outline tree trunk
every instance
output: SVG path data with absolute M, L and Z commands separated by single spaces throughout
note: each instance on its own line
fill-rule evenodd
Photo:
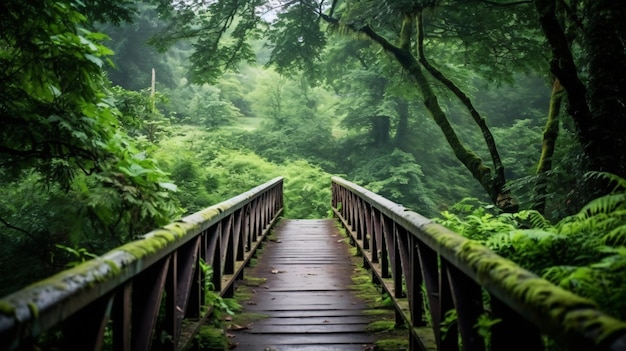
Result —
M 586 48 L 589 64 L 588 68 L 589 72 L 588 95 L 592 123 L 588 132 L 588 143 L 583 146 L 589 158 L 590 170 L 609 172 L 626 179 L 626 135 L 625 131 L 626 119 L 626 55 L 625 51 L 626 29 L 626 7 L 622 1 L 608 0 L 588 0 L 586 5 L 587 25 L 584 32 Z
M 385 115 L 372 116 L 372 129 L 371 134 L 375 144 L 380 147 L 384 147 L 388 145 L 390 140 L 390 132 L 391 126 L 390 121 L 390 117 Z
M 409 103 L 403 98 L 397 97 L 395 100 L 397 105 L 396 109 L 398 116 L 398 122 L 396 127 L 396 131 L 394 139 L 394 143 L 395 147 L 405 152 L 410 152 L 409 143 L 410 141 L 408 135 Z
M 548 179 L 547 173 L 552 169 L 552 158 L 554 153 L 556 141 L 559 133 L 559 116 L 563 94 L 563 90 L 558 79 L 554 79 L 550 102 L 549 111 L 547 120 L 543 135 L 542 153 L 537 168 L 537 181 L 535 185 L 535 194 L 536 200 L 533 208 L 544 215 L 545 211 Z
M 539 17 L 539 21 L 552 52 L 551 72 L 560 82 L 567 94 L 567 110 L 574 122 L 576 129 L 576 134 L 585 154 L 584 170 L 609 172 L 626 179 L 626 134 L 622 131 L 626 122 L 626 56 L 625 52 L 626 26 L 624 19 L 626 15 L 626 8 L 621 1 L 607 0 L 586 0 L 585 13 L 586 20 L 581 26 L 584 50 L 582 62 L 587 62 L 588 86 L 584 85 L 578 75 L 579 68 L 575 64 L 568 39 L 556 16 L 556 0 L 534 0 Z M 601 181 L 586 185 L 580 192 L 583 203 L 608 192 L 612 189 L 609 183 Z

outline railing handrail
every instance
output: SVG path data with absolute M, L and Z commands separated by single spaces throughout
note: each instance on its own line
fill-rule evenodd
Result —
M 162 262 L 161 286 L 166 285 L 166 279 L 183 279 L 175 275 L 176 268 L 186 257 L 180 257 L 181 262 L 172 265 L 178 258 L 177 251 L 187 247 L 184 255 L 196 257 L 188 263 L 190 270 L 196 270 L 194 277 L 186 277 L 187 282 L 174 282 L 175 287 L 185 285 L 189 294 L 205 294 L 199 280 L 202 274 L 198 268 L 198 260 L 207 258 L 207 263 L 219 266 L 214 271 L 213 282 L 221 296 L 230 288 L 234 279 L 241 274 L 244 265 L 282 211 L 283 207 L 282 191 L 283 177 L 278 177 L 244 193 L 183 218 L 146 234 L 141 238 L 109 251 L 101 256 L 59 273 L 0 299 L 0 350 L 15 350 L 23 340 L 32 340 L 42 333 L 59 324 L 101 299 L 108 299 L 104 313 L 108 313 L 114 300 L 112 296 L 122 294 L 119 289 L 150 269 L 158 262 Z M 180 309 L 189 305 L 189 297 L 184 297 L 172 307 Z M 179 312 L 172 312 L 176 319 L 183 319 Z M 223 275 L 230 275 L 228 281 L 222 282 Z M 200 291 L 193 292 L 192 286 L 197 286 Z M 175 328 L 174 333 L 180 333 L 180 328 Z
M 496 254 L 485 246 L 464 237 L 408 209 L 362 187 L 338 177 L 333 177 L 333 210 L 361 246 L 368 265 L 375 269 L 380 279 L 390 278 L 390 274 L 381 270 L 380 259 L 388 260 L 387 255 L 395 257 L 393 252 L 384 254 L 371 252 L 390 247 L 398 251 L 404 246 L 407 252 L 403 254 L 398 252 L 403 265 L 420 265 L 420 267 L 402 267 L 398 273 L 402 272 L 409 286 L 410 313 L 402 316 L 414 330 L 421 321 L 412 322 L 411 317 L 420 317 L 422 298 L 418 284 L 425 283 L 430 303 L 437 302 L 441 306 L 448 298 L 449 304 L 469 306 L 483 312 L 481 288 L 489 293 L 494 304 L 499 300 L 505 305 L 496 308 L 507 310 L 505 315 L 517 320 L 521 317 L 538 329 L 525 336 L 539 339 L 541 332 L 549 335 L 572 350 L 626 350 L 626 323 L 610 316 L 599 310 L 594 302 L 558 287 Z M 435 257 L 432 266 L 439 272 L 426 272 L 424 266 L 430 256 Z M 461 336 L 470 339 L 476 332 L 471 330 L 459 330 Z M 430 313 L 436 312 L 435 320 L 441 323 L 445 310 L 433 311 L 432 306 Z M 474 328 L 477 320 L 465 320 L 466 328 Z M 468 297 L 474 284 L 479 284 L 472 300 Z M 471 350 L 470 344 L 479 341 L 463 339 L 463 344 Z M 401 287 L 397 281 L 400 277 L 392 277 L 396 288 Z M 435 328 L 435 337 L 441 337 L 438 324 Z M 502 327 L 499 333 L 513 332 L 508 328 Z M 503 348 L 509 350 L 518 349 L 515 345 L 509 345 Z M 398 297 L 402 296 L 392 288 L 390 292 Z M 461 314 L 469 312 L 456 310 L 461 320 Z M 408 234 L 406 238 L 400 237 L 404 231 Z M 440 347 L 444 341 L 438 339 Z M 405 276 L 409 272 L 412 277 Z M 475 311 L 474 317 L 480 313 Z

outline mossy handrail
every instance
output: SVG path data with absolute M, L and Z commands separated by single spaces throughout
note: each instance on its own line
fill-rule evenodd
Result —
M 350 234 L 354 243 L 362 254 L 365 265 L 372 270 L 374 281 L 381 284 L 395 301 L 397 322 L 409 325 L 411 350 L 426 350 L 418 335 L 418 329 L 425 324 L 424 306 L 428 306 L 433 333 L 439 350 L 459 350 L 458 334 L 462 337 L 462 350 L 485 350 L 485 342 L 477 329 L 478 318 L 486 313 L 496 322 L 491 327 L 490 350 L 544 350 L 546 334 L 570 350 L 626 350 L 626 322 L 615 319 L 599 310 L 593 301 L 576 295 L 558 287 L 496 254 L 482 245 L 459 235 L 404 207 L 344 179 L 332 177 L 332 210 Z M 447 325 L 447 333 L 443 332 L 441 324 L 450 310 L 456 313 L 456 323 Z M 428 297 L 424 300 L 423 291 Z
M 119 247 L 99 257 L 57 274 L 0 299 L 0 350 L 24 349 L 37 343 L 37 338 L 44 332 L 60 328 L 62 336 L 59 347 L 63 349 L 98 350 L 102 348 L 106 333 L 112 333 L 112 349 L 117 350 L 149 350 L 159 342 L 158 348 L 164 350 L 176 350 L 188 347 L 199 327 L 212 310 L 205 298 L 209 285 L 205 283 L 206 272 L 200 268 L 201 260 L 213 267 L 212 283 L 215 291 L 222 296 L 232 295 L 234 279 L 243 278 L 243 269 L 283 211 L 283 178 L 279 177 L 239 195 L 145 234 L 142 238 Z

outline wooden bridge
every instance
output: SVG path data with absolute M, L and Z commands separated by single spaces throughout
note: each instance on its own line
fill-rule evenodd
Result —
M 282 178 L 277 178 L 245 193 L 146 234 L 143 238 L 117 248 L 99 257 L 0 299 L 0 350 L 36 350 L 40 337 L 54 335 L 55 350 L 172 350 L 199 349 L 194 341 L 199 329 L 211 317 L 212 307 L 206 296 L 210 289 L 224 297 L 232 296 L 246 273 L 265 274 L 266 281 L 257 288 L 246 308 L 267 315 L 252 327 L 235 333 L 236 350 L 370 350 L 375 337 L 366 331 L 365 304 L 356 297 L 350 283 L 354 262 L 347 250 L 346 242 L 357 248 L 360 264 L 370 270 L 372 281 L 394 301 L 394 323 L 406 326 L 409 350 L 544 350 L 554 340 L 562 348 L 573 350 L 626 350 L 626 323 L 612 318 L 598 310 L 593 302 L 560 289 L 478 244 L 462 237 L 401 206 L 340 178 L 332 179 L 332 206 L 336 220 L 279 220 L 283 210 Z M 487 343 L 476 324 L 480 317 L 492 320 Z M 255 268 L 246 268 L 262 246 Z M 339 223 L 346 229 L 347 237 L 342 237 L 334 223 Z M 443 325 L 444 318 L 455 315 L 457 322 Z M 273 229 L 277 237 L 269 242 L 265 239 Z M 213 275 L 201 268 L 211 264 Z

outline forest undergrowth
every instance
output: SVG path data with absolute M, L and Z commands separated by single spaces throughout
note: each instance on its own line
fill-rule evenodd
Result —
M 625 273 L 626 269 L 626 180 L 607 173 L 591 173 L 587 177 L 598 177 L 611 182 L 615 188 L 611 194 L 600 197 L 590 202 L 577 213 L 552 223 L 535 210 L 525 210 L 515 213 L 494 213 L 493 207 L 474 199 L 465 199 L 442 213 L 436 220 L 443 225 L 464 236 L 481 243 L 500 255 L 513 261 L 525 268 L 555 284 L 578 295 L 592 299 L 606 313 L 622 320 L 626 319 L 626 277 Z

